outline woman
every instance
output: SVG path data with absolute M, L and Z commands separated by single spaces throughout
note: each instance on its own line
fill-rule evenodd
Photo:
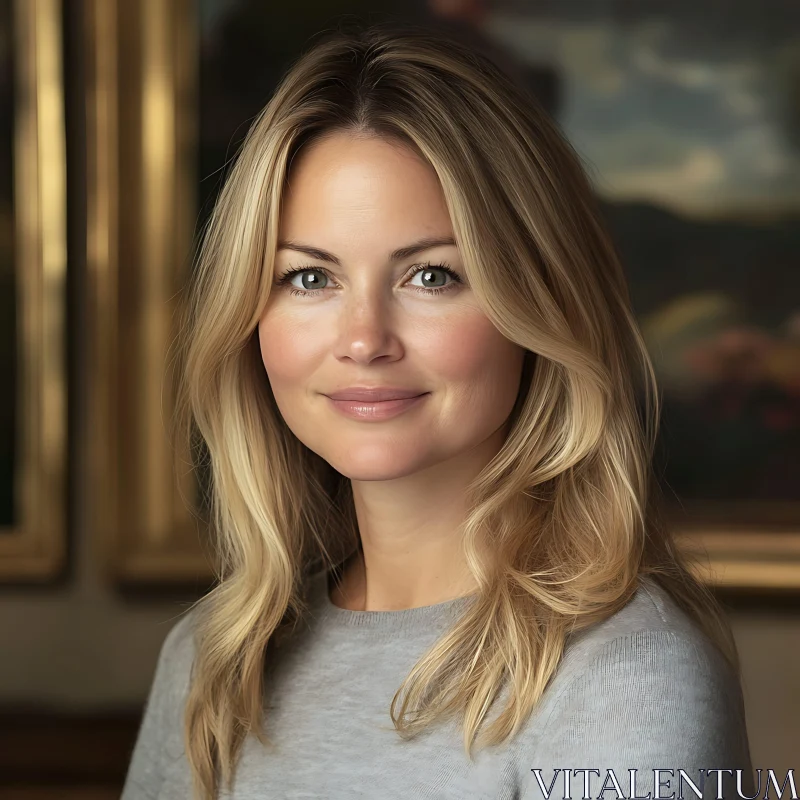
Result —
M 213 529 L 219 539 L 219 583 L 167 634 L 122 798 L 482 798 L 716 796 L 746 795 L 752 779 L 735 643 L 714 596 L 695 580 L 659 518 L 651 462 L 659 410 L 653 371 L 629 304 L 626 284 L 578 159 L 536 102 L 485 58 L 439 35 L 384 25 L 326 37 L 296 62 L 250 130 L 206 229 L 184 332 L 184 403 L 207 445 L 212 479 Z

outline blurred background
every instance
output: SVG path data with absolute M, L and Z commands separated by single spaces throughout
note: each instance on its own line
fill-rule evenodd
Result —
M 674 527 L 728 611 L 740 652 L 753 766 L 781 774 L 800 765 L 800 305 L 800 3 L 787 0 L 298 0 L 0 0 L 0 531 L 0 798 L 118 798 L 162 641 L 183 610 L 212 585 L 202 475 L 192 469 L 188 446 L 172 440 L 175 310 L 191 267 L 196 238 L 248 126 L 293 60 L 324 30 L 361 21 L 399 20 L 443 29 L 491 57 L 550 111 L 586 165 L 626 269 L 634 306 L 656 367 L 665 403 L 657 464 Z

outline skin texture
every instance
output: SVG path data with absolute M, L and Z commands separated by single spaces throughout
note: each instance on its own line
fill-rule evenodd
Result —
M 277 250 L 272 291 L 259 323 L 259 342 L 263 361 L 278 407 L 297 438 L 352 481 L 363 554 L 348 563 L 341 589 L 334 589 L 331 598 L 339 606 L 356 610 L 393 610 L 435 604 L 476 589 L 459 550 L 458 526 L 465 516 L 464 488 L 501 448 L 520 383 L 524 349 L 504 337 L 484 314 L 467 280 L 457 245 L 440 245 L 392 263 L 389 253 L 428 237 L 454 237 L 454 230 L 436 172 L 402 143 L 338 132 L 303 148 L 294 160 L 281 210 L 278 240 L 309 245 L 337 256 L 339 266 L 287 247 Z M 431 393 L 419 404 L 392 419 L 367 422 L 344 417 L 323 394 L 353 386 L 397 386 Z M 454 279 L 432 266 L 445 262 L 464 282 L 435 296 L 419 290 L 448 287 Z M 296 267 L 312 268 L 277 285 L 284 272 Z M 429 262 L 432 267 L 412 275 L 411 267 Z

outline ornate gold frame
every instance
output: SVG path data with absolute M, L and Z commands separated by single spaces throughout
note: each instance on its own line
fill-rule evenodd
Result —
M 66 337 L 66 185 L 61 0 L 17 0 L 14 4 L 16 91 L 14 145 L 15 237 L 17 283 L 19 376 L 16 403 L 21 412 L 16 436 L 19 456 L 15 494 L 19 524 L 0 534 L 0 578 L 7 581 L 49 580 L 58 575 L 66 561 L 66 460 L 67 456 Z
M 91 499 L 99 556 L 112 576 L 121 581 L 179 582 L 209 579 L 212 570 L 202 547 L 204 527 L 190 508 L 197 491 L 186 443 L 173 442 L 169 428 L 174 410 L 173 376 L 170 366 L 175 329 L 176 296 L 187 276 L 195 215 L 194 184 L 194 105 L 196 44 L 190 0 L 140 0 L 132 4 L 118 0 L 86 0 L 87 161 L 87 259 L 91 350 L 89 462 L 93 488 Z
M 711 585 L 728 590 L 746 589 L 750 590 L 793 591 L 800 589 L 800 535 L 795 526 L 782 525 L 743 525 L 732 522 L 724 525 L 713 523 L 704 524 L 698 521 L 691 524 L 676 525 L 678 543 L 692 554 L 700 553 L 710 563 L 699 570 L 700 576 Z

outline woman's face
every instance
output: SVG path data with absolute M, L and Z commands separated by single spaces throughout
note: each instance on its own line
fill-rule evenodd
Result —
M 273 288 L 259 324 L 260 351 L 275 400 L 285 420 L 298 439 L 344 475 L 354 480 L 387 480 L 406 476 L 467 453 L 497 433 L 511 412 L 519 388 L 524 350 L 504 337 L 483 314 L 466 278 L 443 193 L 434 170 L 407 148 L 376 138 L 362 139 L 338 133 L 301 150 L 293 165 L 282 206 Z M 421 397 L 407 404 L 336 403 L 327 395 L 352 387 L 407 389 Z M 416 245 L 424 240 L 440 241 L 416 251 Z M 456 278 L 441 269 L 445 264 Z

